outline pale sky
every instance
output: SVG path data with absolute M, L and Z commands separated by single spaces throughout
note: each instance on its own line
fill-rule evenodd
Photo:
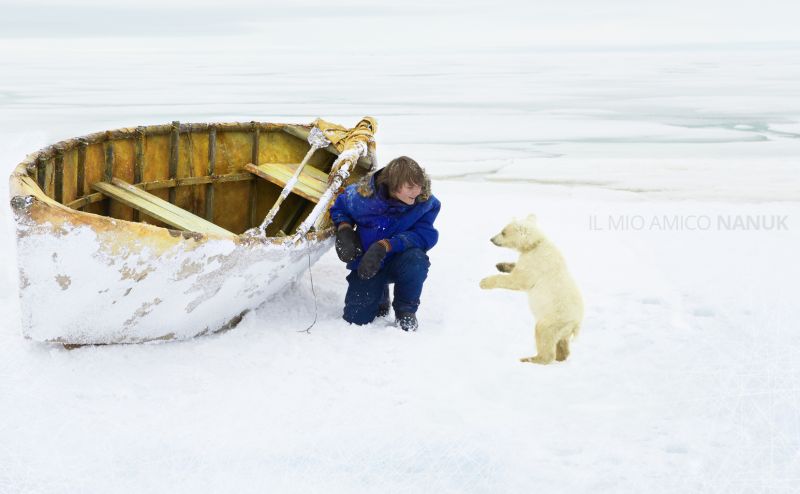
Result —
M 477 1 L 438 2 L 414 0 L 387 2 L 360 0 L 303 2 L 242 0 L 183 0 L 170 2 L 147 0 L 109 2 L 105 0 L 73 0 L 62 2 L 39 0 L 0 0 L 0 38 L 33 37 L 173 37 L 256 35 L 275 42 L 292 38 L 314 43 L 375 43 L 387 47 L 453 47 L 611 45 L 650 45 L 708 43 L 800 42 L 800 30 L 796 25 L 800 15 L 800 2 L 796 0 L 725 1 L 721 0 L 674 0 L 653 2 L 644 0 L 565 0 L 558 2 L 502 1 L 493 2 Z

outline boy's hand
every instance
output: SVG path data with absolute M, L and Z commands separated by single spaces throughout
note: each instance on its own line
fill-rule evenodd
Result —
M 370 279 L 376 275 L 380 268 L 381 263 L 385 257 L 388 251 L 386 246 L 389 242 L 382 240 L 371 245 L 363 257 L 358 268 L 358 275 L 360 279 L 365 280 Z
M 362 253 L 361 243 L 357 233 L 353 230 L 352 226 L 346 223 L 341 223 L 338 228 L 336 234 L 335 248 L 339 259 L 344 262 L 349 262 L 361 255 Z

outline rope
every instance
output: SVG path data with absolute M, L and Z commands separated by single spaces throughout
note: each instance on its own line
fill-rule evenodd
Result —
M 314 319 L 312 323 L 304 330 L 300 330 L 297 332 L 304 332 L 310 335 L 310 331 L 317 321 L 318 317 L 318 310 L 317 299 L 314 286 L 313 275 L 311 269 L 311 264 L 310 249 L 307 253 L 308 257 L 308 269 L 310 280 L 311 287 L 314 303 Z

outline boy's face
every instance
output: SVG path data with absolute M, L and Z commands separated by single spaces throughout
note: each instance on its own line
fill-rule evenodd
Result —
M 395 198 L 408 205 L 414 204 L 417 197 L 421 194 L 422 188 L 420 185 L 410 184 L 404 184 L 392 194 Z

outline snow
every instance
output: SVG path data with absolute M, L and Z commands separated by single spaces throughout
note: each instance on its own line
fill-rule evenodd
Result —
M 315 318 L 309 278 L 300 279 L 292 291 L 247 317 L 235 331 L 178 344 L 89 347 L 71 351 L 25 341 L 13 333 L 3 333 L 4 440 L 0 463 L 8 466 L 4 484 L 58 492 L 67 475 L 70 491 L 136 490 L 237 491 L 289 490 L 474 492 L 521 489 L 530 482 L 576 492 L 595 490 L 735 491 L 794 475 L 797 415 L 798 342 L 789 321 L 798 315 L 790 292 L 775 289 L 800 275 L 796 262 L 775 270 L 775 259 L 790 259 L 797 247 L 797 232 L 588 231 L 588 215 L 646 214 L 798 214 L 797 205 L 638 202 L 623 198 L 578 198 L 552 187 L 510 184 L 488 188 L 482 198 L 502 206 L 488 212 L 475 198 L 476 182 L 439 182 L 436 192 L 446 205 L 441 216 L 442 243 L 431 251 L 432 270 L 420 314 L 421 331 L 409 335 L 382 321 L 368 327 L 351 327 L 339 320 L 344 286 L 342 266 L 331 252 L 312 268 L 320 318 L 309 334 L 302 332 Z M 488 243 L 497 215 L 506 218 L 520 211 L 537 211 L 542 225 L 563 250 L 587 300 L 587 321 L 567 363 L 546 368 L 521 365 L 516 359 L 533 353 L 532 320 L 523 294 L 479 291 L 477 279 L 490 273 L 495 262 L 514 258 Z
M 499 12 L 515 20 L 494 45 L 483 46 L 487 33 L 471 38 L 470 26 L 482 26 L 478 5 L 468 4 L 453 28 L 450 9 L 404 13 L 421 24 L 407 51 L 394 38 L 396 19 L 386 12 L 347 18 L 371 36 L 367 47 L 346 43 L 329 46 L 324 15 L 304 23 L 302 12 L 290 14 L 283 31 L 260 33 L 258 14 L 246 30 L 202 38 L 193 27 L 180 37 L 58 38 L 0 37 L 0 131 L 0 159 L 7 174 L 28 153 L 57 140 L 103 129 L 173 121 L 311 121 L 317 117 L 352 125 L 364 115 L 376 116 L 379 162 L 405 153 L 423 163 L 434 178 L 433 191 L 442 202 L 440 243 L 430 253 L 432 266 L 419 314 L 420 331 L 407 335 L 384 319 L 364 328 L 340 321 L 346 270 L 331 251 L 319 260 L 308 273 L 226 333 L 176 343 L 65 348 L 26 340 L 21 336 L 13 231 L 7 207 L 2 209 L 0 284 L 0 493 L 67 492 L 796 492 L 800 487 L 800 341 L 797 334 L 800 227 L 798 41 L 710 46 L 562 46 L 535 45 L 558 27 L 527 37 L 523 21 L 533 13 L 503 5 Z M 560 248 L 587 301 L 585 323 L 567 362 L 546 367 L 517 362 L 534 352 L 533 323 L 524 294 L 478 289 L 478 281 L 514 255 L 488 242 L 509 220 L 536 212 L 542 228 Z M 785 218 L 786 228 L 730 229 L 719 218 Z M 794 5 L 774 3 L 764 13 L 787 24 Z M 708 218 L 710 227 L 698 229 L 662 220 Z M 701 34 L 713 1 L 685 30 Z M 744 37 L 744 20 L 718 28 Z M 640 29 L 633 26 L 610 41 L 634 40 Z M 616 220 L 640 218 L 644 227 L 619 228 Z M 564 40 L 592 37 L 592 31 L 565 31 Z M 610 12 L 627 12 L 624 2 L 612 2 Z M 437 28 L 457 31 L 452 44 Z M 661 38 L 668 23 L 654 23 Z M 539 26 L 558 15 L 551 9 Z M 581 16 L 572 27 L 592 23 Z

